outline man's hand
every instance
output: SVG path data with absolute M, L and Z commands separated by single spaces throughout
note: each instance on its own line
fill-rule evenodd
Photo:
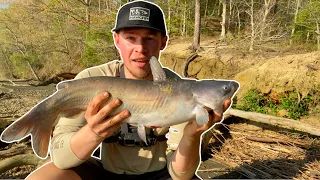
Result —
M 124 110 L 113 116 L 108 115 L 119 106 L 120 106 L 121 102 L 119 99 L 114 99 L 101 108 L 100 106 L 105 104 L 105 103 L 109 97 L 109 93 L 105 92 L 94 97 L 89 103 L 86 111 L 84 116 L 87 122 L 88 123 L 84 126 L 77 132 L 73 135 L 70 141 L 71 148 L 73 152 L 78 158 L 83 160 L 88 159 L 99 144 L 106 138 L 112 136 L 115 131 L 119 128 L 122 121 L 130 115 L 130 113 L 128 110 Z
M 202 133 L 210 128 L 216 123 L 220 122 L 222 119 L 222 115 L 220 115 L 211 110 L 211 112 L 209 109 L 209 120 L 207 124 L 200 126 L 199 126 L 195 120 L 191 121 L 185 126 L 184 131 L 184 135 L 191 137 L 194 137 L 199 138 Z M 229 99 L 227 99 L 224 104 L 223 111 L 227 110 L 231 103 L 231 100 Z
M 103 92 L 98 95 L 92 99 L 88 105 L 87 109 L 85 113 L 85 118 L 90 129 L 96 134 L 98 139 L 104 139 L 113 135 L 114 132 L 120 127 L 121 123 L 125 118 L 129 117 L 130 113 L 128 110 L 124 110 L 115 115 L 110 117 L 109 114 L 119 106 L 121 105 L 121 101 L 118 99 L 113 99 L 103 107 L 100 110 L 100 106 L 104 104 L 107 100 L 109 97 L 109 93 L 107 92 Z

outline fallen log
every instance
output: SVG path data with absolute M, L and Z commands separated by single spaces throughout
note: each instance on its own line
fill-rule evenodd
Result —
M 313 135 L 320 136 L 320 127 L 317 127 L 306 124 L 296 120 L 285 118 L 278 117 L 264 114 L 253 112 L 248 112 L 234 109 L 230 108 L 225 114 L 225 115 L 230 116 L 234 116 L 246 119 L 253 121 L 282 127 L 299 131 L 305 132 Z
M 17 117 L 11 116 L 13 117 L 7 116 L 9 117 L 0 117 L 0 130 L 3 130 L 5 128 L 17 119 Z
M 7 158 L 3 160 L 1 160 L 0 165 L 0 174 L 5 172 L 8 170 L 12 169 L 12 168 L 24 165 L 32 165 L 39 166 L 39 165 L 44 163 L 47 160 L 43 160 L 37 157 L 36 155 L 32 154 L 25 154 L 21 155 L 17 155 L 10 158 Z
M 30 147 L 23 145 L 21 146 L 13 147 L 6 150 L 1 150 L 0 153 L 0 158 L 2 159 L 14 156 L 23 154 L 27 154 L 32 153 L 32 149 Z

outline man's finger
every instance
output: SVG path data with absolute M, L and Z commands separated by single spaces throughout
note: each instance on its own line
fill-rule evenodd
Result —
M 219 114 L 213 111 L 213 121 L 212 119 L 213 123 L 212 125 L 215 123 L 220 122 L 222 119 L 222 114 Z
M 100 119 L 104 119 L 117 107 L 121 104 L 121 101 L 120 100 L 116 98 L 117 99 L 114 99 L 108 103 L 108 104 L 101 108 L 97 114 L 96 115 L 97 118 Z
M 124 110 L 120 112 L 116 115 L 109 118 L 104 124 L 104 125 L 106 128 L 110 128 L 118 124 L 124 120 L 126 120 L 124 119 L 130 116 L 130 112 L 128 110 Z
M 231 98 L 230 100 L 229 98 L 225 100 L 223 107 L 223 111 L 226 111 L 229 107 L 231 104 Z
M 101 93 L 96 96 L 89 102 L 86 112 L 86 116 L 92 116 L 94 115 L 99 111 L 100 105 L 104 103 L 108 98 L 109 97 L 109 93 L 108 92 L 104 92 L 102 93 Z

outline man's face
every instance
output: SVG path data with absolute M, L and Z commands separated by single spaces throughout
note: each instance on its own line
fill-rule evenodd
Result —
M 152 75 L 149 63 L 150 57 L 154 56 L 158 58 L 161 50 L 165 48 L 167 40 L 167 36 L 162 36 L 160 32 L 146 28 L 128 28 L 120 30 L 118 33 L 113 34 L 116 47 L 117 47 L 124 62 L 125 73 L 127 78 L 138 79 L 152 80 Z

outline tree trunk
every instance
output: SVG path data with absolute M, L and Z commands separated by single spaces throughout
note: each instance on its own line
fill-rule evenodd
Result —
M 237 11 L 238 25 L 238 35 L 240 35 L 241 31 L 241 25 L 240 12 L 237 6 Z
M 171 24 L 171 11 L 170 0 L 167 0 L 168 10 L 168 24 L 167 22 L 168 26 L 167 28 L 168 30 L 168 34 L 170 34 Z
M 192 49 L 194 52 L 198 50 L 199 50 L 200 46 L 200 28 L 201 30 L 200 25 L 201 20 L 200 9 L 200 0 L 195 0 L 195 18 L 194 35 Z
M 222 4 L 223 9 L 222 16 L 221 29 L 222 27 L 221 31 L 220 40 L 223 41 L 225 40 L 226 36 L 226 30 L 225 26 L 226 20 L 226 8 L 227 10 L 226 0 L 220 0 L 220 1 Z
M 265 38 L 264 37 L 264 33 L 265 31 L 267 18 L 269 14 L 272 7 L 276 4 L 276 0 L 264 0 L 264 12 L 262 21 L 261 32 L 261 39 Z
M 206 0 L 205 8 L 203 22 L 204 20 L 204 25 L 206 28 L 207 24 L 206 22 L 207 14 L 208 4 L 208 0 Z
M 221 9 L 220 5 L 221 7 L 221 0 L 219 0 L 218 3 L 218 8 L 217 15 L 220 16 Z
M 294 25 L 291 31 L 291 33 L 290 46 L 292 43 L 292 38 L 295 32 L 295 25 L 297 21 L 297 16 L 298 14 L 301 1 L 302 0 L 296 0 L 296 6 L 294 20 Z
M 90 0 L 84 0 L 84 2 L 86 6 L 86 19 L 87 27 L 88 27 L 85 33 L 85 39 L 87 40 L 88 38 L 90 26 L 90 9 L 89 11 L 90 5 Z
M 40 81 L 39 77 L 37 75 L 30 64 L 28 60 L 27 62 L 28 66 L 29 66 L 30 70 L 37 81 Z
M 318 21 L 316 22 L 317 28 L 317 32 L 316 30 L 317 36 L 317 50 L 320 51 L 320 31 L 319 22 Z
M 233 13 L 232 13 L 234 10 L 232 5 L 233 1 L 231 0 L 229 0 L 229 15 L 228 19 L 227 32 L 230 32 L 231 21 L 233 17 Z
M 4 61 L 9 72 L 9 79 L 12 79 L 14 76 L 9 64 L 9 58 L 3 49 L 1 49 L 2 53 L 5 57 Z
M 184 5 L 183 16 L 183 21 L 181 34 L 182 36 L 186 36 L 186 23 L 187 15 L 186 17 L 187 10 L 187 6 L 186 1 Z
M 100 15 L 101 12 L 101 0 L 98 0 L 98 11 Z
M 251 14 L 250 16 L 251 22 L 251 35 L 250 46 L 249 50 L 252 51 L 253 51 L 254 40 L 255 38 L 254 22 L 254 2 L 255 1 L 251 0 L 251 6 L 250 10 Z

